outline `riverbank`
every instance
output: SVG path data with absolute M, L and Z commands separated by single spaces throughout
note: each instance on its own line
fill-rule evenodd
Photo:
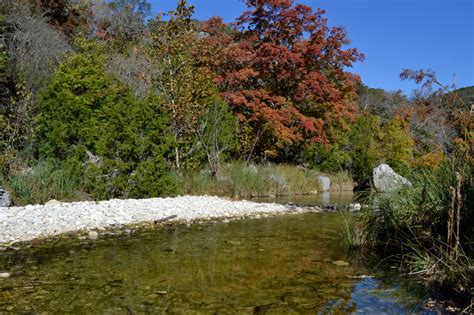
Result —
M 237 199 L 259 197 L 303 195 L 312 195 L 322 191 L 318 177 L 323 176 L 328 178 L 331 184 L 329 188 L 330 192 L 352 192 L 354 184 L 348 173 L 343 172 L 332 174 L 323 173 L 300 166 L 279 164 L 252 164 L 248 165 L 243 162 L 236 161 L 229 163 L 224 163 L 216 176 L 212 176 L 211 171 L 205 168 L 198 170 L 184 170 L 180 172 L 169 171 L 168 176 L 169 181 L 162 190 L 161 197 L 170 197 L 178 195 L 209 195 Z M 107 185 L 98 187 L 81 173 L 70 172 L 65 165 L 52 161 L 40 161 L 30 167 L 20 161 L 11 167 L 9 176 L 5 177 L 0 173 L 0 187 L 9 192 L 13 206 L 25 206 L 29 204 L 42 204 L 50 200 L 54 199 L 70 202 L 119 199 L 156 197 L 155 192 L 148 192 L 144 189 L 143 194 L 131 194 L 128 188 L 112 189 Z M 107 192 L 100 190 L 104 188 Z
M 245 201 L 235 201 L 218 197 L 202 196 L 182 196 L 171 198 L 129 199 L 121 200 L 117 199 L 95 202 L 73 202 L 69 203 L 51 202 L 44 205 L 30 205 L 22 207 L 0 208 L 0 245 L 4 246 L 12 243 L 29 241 L 40 238 L 46 238 L 72 232 L 87 231 L 108 228 L 119 228 L 124 225 L 152 222 L 188 222 L 215 219 L 250 217 L 255 216 L 308 211 L 300 207 L 270 203 L 260 203 Z M 313 206 L 310 211 L 318 211 Z

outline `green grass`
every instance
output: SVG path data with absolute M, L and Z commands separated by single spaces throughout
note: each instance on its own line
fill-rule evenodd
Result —
M 220 172 L 217 177 L 213 178 L 208 170 L 195 171 L 189 171 L 178 177 L 179 185 L 181 189 L 180 193 L 198 195 L 203 194 L 234 197 L 249 197 L 258 196 L 311 194 L 319 191 L 319 184 L 317 177 L 320 173 L 297 166 L 287 165 L 247 165 L 242 162 L 233 162 L 222 166 Z M 340 175 L 338 185 L 344 180 L 351 182 L 346 175 Z
M 173 175 L 178 187 L 178 193 L 182 194 L 203 195 L 214 195 L 235 198 L 262 196 L 275 196 L 313 194 L 320 190 L 319 183 L 317 179 L 317 175 L 325 175 L 329 177 L 335 190 L 340 190 L 344 187 L 352 187 L 352 179 L 346 174 L 327 175 L 298 166 L 290 165 L 248 165 L 243 162 L 237 161 L 222 166 L 218 176 L 212 178 L 210 170 L 205 169 L 194 171 L 185 171 L 180 174 L 174 173 Z M 57 162 L 44 160 L 35 162 L 29 168 L 25 162 L 16 162 L 10 170 L 8 177 L 0 177 L 0 184 L 12 193 L 13 200 L 15 205 L 40 204 L 52 199 L 64 201 L 71 201 L 86 200 L 92 198 L 85 191 L 84 180 L 65 169 L 64 165 Z
M 354 187 L 354 183 L 352 177 L 347 171 L 342 171 L 344 172 L 339 172 L 335 174 L 331 174 L 323 173 L 319 175 L 322 175 L 327 176 L 331 181 L 331 191 L 353 191 Z
M 54 163 L 50 161 L 39 161 L 35 166 L 29 167 L 17 165 L 10 171 L 9 178 L 0 178 L 0 186 L 4 187 L 11 192 L 14 205 L 19 206 L 30 204 L 40 204 L 52 199 L 64 201 L 74 201 L 87 199 L 87 196 L 79 188 L 79 179 L 70 174 L 65 170 L 59 167 Z
M 365 239 L 366 235 L 361 228 L 360 222 L 359 221 L 359 217 L 352 214 L 348 214 L 344 212 L 340 212 L 340 220 L 343 224 L 342 237 L 342 241 L 347 245 L 349 249 L 359 249 L 367 244 L 367 240 Z
M 372 200 L 374 208 L 364 212 L 358 224 L 362 227 L 364 246 L 378 248 L 383 255 L 395 257 L 406 269 L 408 274 L 415 275 L 423 278 L 426 284 L 452 289 L 463 294 L 467 294 L 473 284 L 471 269 L 474 250 L 473 242 L 474 220 L 474 203 L 473 168 L 469 161 L 462 159 L 452 159 L 445 162 L 436 169 L 423 169 L 413 170 L 409 176 L 413 186 L 388 194 L 375 195 Z

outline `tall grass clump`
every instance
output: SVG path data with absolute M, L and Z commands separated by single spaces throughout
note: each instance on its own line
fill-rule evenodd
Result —
M 218 176 L 212 176 L 212 172 L 207 170 L 195 171 L 188 171 L 179 177 L 179 185 L 183 194 L 208 194 L 221 196 L 238 197 L 244 197 L 267 196 L 273 195 L 277 196 L 286 195 L 309 194 L 317 192 L 320 189 L 316 171 L 308 170 L 301 167 L 286 165 L 248 165 L 244 162 L 239 161 L 222 165 Z
M 474 226 L 474 205 L 473 164 L 469 159 L 456 157 L 447 160 L 435 169 L 420 169 L 412 171 L 410 178 L 413 186 L 405 188 L 393 193 L 376 195 L 373 199 L 373 209 L 363 214 L 361 222 L 366 244 L 377 248 L 387 255 L 394 255 L 402 266 L 408 269 L 409 274 L 423 277 L 429 285 L 454 289 L 461 293 L 467 293 L 473 284 L 471 270 L 472 261 L 474 250 L 473 236 Z
M 349 215 L 344 212 L 340 212 L 340 220 L 342 224 L 343 228 L 340 236 L 341 241 L 350 249 L 361 249 L 367 244 L 367 240 L 364 238 L 368 235 L 362 231 L 360 227 L 359 217 L 352 214 Z
M 78 177 L 64 168 L 57 165 L 54 161 L 46 160 L 36 162 L 38 163 L 31 167 L 17 165 L 10 171 L 9 178 L 0 177 L 0 185 L 11 191 L 14 205 L 19 206 L 30 204 L 34 204 L 43 203 L 49 200 L 54 199 L 65 201 L 74 201 L 86 199 L 86 194 L 79 189 L 80 182 Z

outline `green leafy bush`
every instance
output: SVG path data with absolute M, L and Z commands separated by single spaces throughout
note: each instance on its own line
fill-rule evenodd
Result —
M 105 68 L 105 57 L 100 46 L 87 42 L 82 45 L 85 51 L 67 57 L 58 68 L 46 90 L 41 94 L 40 105 L 40 114 L 37 118 L 37 128 L 39 143 L 38 149 L 41 157 L 53 157 L 74 168 L 74 172 L 83 176 L 82 185 L 94 198 L 101 199 L 116 197 L 147 197 L 173 193 L 175 186 L 167 170 L 167 161 L 173 141 L 171 137 L 167 135 L 168 117 L 166 113 L 160 106 L 160 99 L 152 95 L 137 101 L 130 89 L 106 73 Z
M 350 157 L 349 152 L 345 149 L 348 143 L 342 143 L 339 141 L 333 144 L 315 144 L 306 149 L 305 154 L 305 158 L 309 163 L 311 167 L 321 171 L 329 172 L 334 173 L 340 172 L 345 169 L 350 162 Z
M 414 144 L 410 131 L 406 128 L 398 118 L 394 118 L 385 123 L 381 122 L 380 117 L 368 114 L 360 117 L 356 124 L 353 127 L 350 136 L 350 143 L 349 147 L 352 166 L 352 173 L 360 188 L 367 188 L 370 184 L 370 178 L 374 167 L 381 163 L 386 163 L 393 167 L 396 171 L 403 171 L 411 161 Z

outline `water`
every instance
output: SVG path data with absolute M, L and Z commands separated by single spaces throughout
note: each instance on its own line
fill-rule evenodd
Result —
M 302 195 L 277 196 L 269 197 L 255 197 L 250 200 L 257 202 L 273 202 L 286 204 L 290 202 L 294 204 L 311 206 L 318 205 L 347 205 L 353 202 L 354 197 L 354 193 L 350 191 L 344 191 L 340 192 L 328 192 L 316 194 Z
M 308 213 L 266 218 L 190 225 L 175 225 L 127 235 L 102 237 L 96 241 L 62 241 L 38 248 L 0 253 L 0 270 L 12 273 L 10 278 L 0 279 L 0 313 L 7 312 L 102 313 L 111 314 L 160 313 L 166 312 L 187 314 L 200 313 L 236 314 L 349 313 L 397 314 L 418 311 L 421 297 L 404 284 L 370 268 L 364 260 L 349 254 L 339 237 L 341 213 Z

